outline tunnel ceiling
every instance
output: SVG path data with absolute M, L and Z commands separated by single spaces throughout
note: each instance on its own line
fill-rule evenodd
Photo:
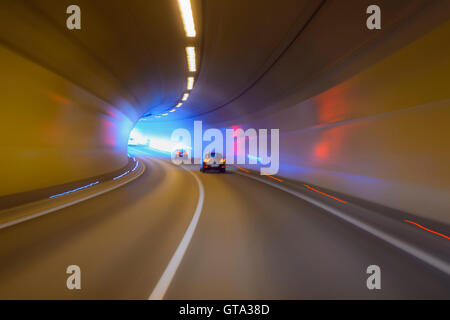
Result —
M 364 0 L 330 1 L 288 0 L 263 3 L 259 0 L 191 1 L 197 33 L 195 40 L 190 40 L 185 35 L 177 1 L 143 0 L 128 1 L 126 6 L 123 0 L 94 1 L 82 0 L 75 1 L 82 9 L 82 30 L 67 31 L 65 10 L 74 1 L 64 0 L 4 0 L 2 6 L 8 10 L 0 10 L 0 26 L 13 31 L 2 33 L 0 40 L 9 47 L 43 66 L 66 78 L 120 109 L 133 120 L 147 113 L 161 113 L 177 104 L 186 88 L 187 67 L 185 49 L 186 45 L 195 45 L 198 50 L 198 72 L 195 86 L 187 102 L 168 118 L 152 120 L 162 122 L 200 117 L 211 122 L 235 119 L 271 107 L 280 107 L 280 101 L 294 95 L 303 94 L 303 99 L 312 95 L 311 86 L 323 76 L 342 66 L 371 46 L 382 36 L 392 31 L 432 2 L 425 0 L 372 1 Z M 388 21 L 380 32 L 369 32 L 365 26 L 365 9 L 373 2 L 383 6 L 383 20 Z
M 5 0 L 0 11 L 0 24 L 3 29 L 12 31 L 2 33 L 0 40 L 14 50 L 93 93 L 109 103 L 121 109 L 134 120 L 146 112 L 166 109 L 176 103 L 186 86 L 186 61 L 184 47 L 188 43 L 185 36 L 176 1 L 150 1 L 146 0 L 128 1 L 126 6 L 123 0 L 94 1 L 90 0 L 65 1 L 43 0 Z M 66 26 L 66 7 L 75 3 L 81 7 L 82 25 L 81 30 L 69 31 Z
M 309 18 L 320 3 L 320 1 L 312 2 L 308 0 L 290 0 L 266 3 L 262 5 L 261 1 L 256 0 L 246 1 L 232 0 L 230 1 L 204 1 L 204 39 L 201 60 L 201 68 L 199 78 L 190 98 L 186 104 L 187 110 L 194 110 L 190 114 L 198 115 L 225 105 L 238 97 L 272 65 L 297 31 Z
M 303 100 L 332 86 L 332 83 L 321 82 L 321 78 L 336 70 L 341 69 L 353 59 L 370 50 L 382 39 L 401 26 L 410 22 L 415 15 L 431 5 L 429 1 L 424 0 L 376 1 L 355 0 L 343 1 L 287 1 L 271 2 L 261 5 L 261 1 L 204 1 L 204 41 L 201 68 L 198 81 L 186 106 L 187 113 L 193 118 L 200 118 L 211 123 L 229 120 L 242 121 L 242 117 L 270 107 L 278 109 L 283 107 L 282 102 L 293 95 L 297 96 L 296 102 Z M 380 31 L 372 32 L 366 28 L 366 8 L 373 3 L 379 4 L 383 9 L 383 18 L 386 22 Z M 185 115 L 180 112 L 172 117 L 182 119 Z M 344 78 L 352 76 L 352 71 L 344 73 Z M 320 81 L 320 89 L 311 87 Z M 377 58 L 382 58 L 381 52 Z

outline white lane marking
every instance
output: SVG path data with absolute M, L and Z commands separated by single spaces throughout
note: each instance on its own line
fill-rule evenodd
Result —
M 291 194 L 325 210 L 338 217 L 348 222 L 398 248 L 441 271 L 450 276 L 450 263 L 432 255 L 396 237 L 392 236 L 387 233 L 368 224 L 352 217 L 341 211 L 319 201 L 309 197 L 299 192 L 291 190 L 279 184 L 257 177 L 236 171 L 235 173 L 267 184 Z
M 96 192 L 88 196 L 76 200 L 70 201 L 64 204 L 48 209 L 39 212 L 34 214 L 28 215 L 24 217 L 20 218 L 1 224 L 0 225 L 0 230 L 32 219 L 42 216 L 47 214 L 76 204 L 98 196 L 111 191 L 133 181 L 139 177 L 145 172 L 146 168 L 145 164 L 141 160 L 142 166 L 142 171 L 137 175 L 128 180 L 124 181 L 106 189 Z
M 187 171 L 194 177 L 198 185 L 199 189 L 199 196 L 197 206 L 195 212 L 191 221 L 180 243 L 161 277 L 149 298 L 149 300 L 162 300 L 171 283 L 176 272 L 180 264 L 189 245 L 196 228 L 198 222 L 202 211 L 204 199 L 204 188 L 202 183 L 198 177 L 188 169 L 184 169 Z

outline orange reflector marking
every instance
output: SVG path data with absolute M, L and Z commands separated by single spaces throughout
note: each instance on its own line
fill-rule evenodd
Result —
M 270 175 L 266 175 L 269 177 L 280 182 L 281 182 L 285 181 L 274 177 Z
M 417 226 L 429 232 L 433 233 L 450 240 L 450 237 L 447 236 L 442 234 L 426 228 L 414 222 L 407 220 L 405 220 L 403 221 Z
M 305 187 L 311 190 L 326 196 L 343 203 L 348 203 L 348 202 L 335 197 L 322 192 L 316 189 L 311 187 L 311 186 L 304 184 Z
M 237 168 L 245 172 L 249 173 L 249 171 L 242 168 L 238 166 L 236 166 Z

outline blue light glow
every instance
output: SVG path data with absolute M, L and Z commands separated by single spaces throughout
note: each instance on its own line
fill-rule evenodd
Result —
M 137 169 L 138 165 L 139 162 L 137 160 L 135 166 L 131 171 L 133 172 Z
M 130 171 L 129 169 L 128 171 L 127 171 L 124 173 L 112 179 L 115 180 L 120 179 L 121 178 L 131 172 Z
M 68 194 L 90 187 L 99 183 L 99 181 L 96 181 L 96 182 L 89 184 L 85 186 L 74 189 L 66 192 L 54 195 L 49 197 L 50 199 L 54 198 Z
M 149 142 L 148 137 L 147 137 L 135 128 L 131 131 L 128 142 L 129 147 L 130 146 L 148 145 Z
M 248 154 L 247 156 L 249 159 L 256 160 L 259 162 L 261 162 L 261 161 L 260 157 L 259 157 L 252 155 Z
M 169 139 L 157 137 L 150 137 L 149 140 L 149 148 L 153 149 L 167 153 L 171 153 L 177 149 L 191 149 L 191 147 L 181 143 L 173 141 Z

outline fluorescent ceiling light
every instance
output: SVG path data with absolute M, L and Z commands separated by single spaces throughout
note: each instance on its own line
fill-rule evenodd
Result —
M 177 109 L 172 109 L 168 112 L 175 112 L 176 110 Z
M 190 0 L 178 0 L 179 7 L 181 12 L 183 22 L 185 31 L 187 37 L 195 37 L 196 35 L 195 27 L 193 17 L 191 5 Z
M 188 99 L 189 95 L 188 93 L 185 93 L 182 98 L 182 101 L 186 101 Z
M 167 116 L 168 114 L 169 113 L 166 113 L 162 114 L 162 116 Z
M 182 103 L 179 103 L 174 107 L 179 108 L 182 106 Z
M 193 89 L 194 81 L 194 77 L 188 77 L 187 80 L 187 90 L 191 90 Z
M 196 64 L 195 51 L 195 47 L 186 47 L 187 59 L 188 64 L 188 68 L 190 72 L 195 72 L 196 70 Z

